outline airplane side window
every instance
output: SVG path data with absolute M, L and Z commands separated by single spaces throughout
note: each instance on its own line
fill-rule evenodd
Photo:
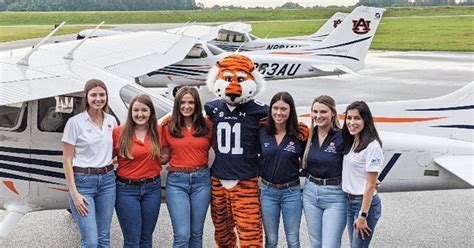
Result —
M 0 106 L 0 130 L 6 130 L 10 131 L 21 132 L 26 129 L 27 113 L 27 104 L 21 103 L 17 104 L 6 105 Z
M 69 112 L 56 112 L 56 101 L 55 97 L 46 98 L 38 100 L 37 124 L 38 130 L 45 132 L 53 132 L 62 133 L 66 124 L 68 119 L 80 112 L 82 97 L 73 97 L 73 109 Z
M 243 42 L 245 41 L 245 37 L 242 35 L 235 35 L 233 39 L 233 42 Z
M 218 36 L 216 40 L 219 41 L 229 41 L 229 34 L 220 32 L 219 31 Z

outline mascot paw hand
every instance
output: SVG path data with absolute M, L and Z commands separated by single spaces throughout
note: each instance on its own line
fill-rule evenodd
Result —
M 160 125 L 163 126 L 168 125 L 171 121 L 171 115 L 167 116 L 162 120 Z
M 308 126 L 304 123 L 302 122 L 300 122 L 298 123 L 299 127 L 299 132 L 297 138 L 302 141 L 306 141 L 308 138 L 309 134 L 309 130 Z

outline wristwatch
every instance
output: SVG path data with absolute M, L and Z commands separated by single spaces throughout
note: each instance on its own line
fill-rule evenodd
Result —
M 359 216 L 366 218 L 367 218 L 368 214 L 367 212 L 360 211 L 359 214 Z

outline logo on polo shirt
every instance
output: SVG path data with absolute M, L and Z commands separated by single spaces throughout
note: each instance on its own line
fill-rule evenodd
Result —
M 266 148 L 270 146 L 270 143 L 264 143 L 264 147 Z
M 336 153 L 336 147 L 335 142 L 331 142 L 328 146 L 324 151 L 325 152 L 332 153 Z
M 372 158 L 371 160 L 371 164 L 381 164 L 381 159 L 379 158 Z
M 296 152 L 296 148 L 294 142 L 292 141 L 290 141 L 286 147 L 283 149 L 286 151 L 294 153 Z

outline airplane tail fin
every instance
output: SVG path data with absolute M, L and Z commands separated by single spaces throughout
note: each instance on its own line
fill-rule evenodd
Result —
M 381 21 L 384 10 L 383 8 L 378 8 L 362 6 L 359 6 L 352 11 L 335 30 L 330 33 L 322 42 L 316 44 L 308 49 L 315 53 L 315 55 L 326 60 L 342 64 L 356 72 L 364 68 L 364 61 L 377 29 Z
M 440 97 L 428 99 L 401 101 L 383 102 L 369 103 L 371 111 L 378 126 L 382 127 L 386 131 L 416 134 L 449 138 L 459 140 L 474 142 L 474 81 L 454 92 Z
M 348 15 L 347 13 L 340 12 L 336 12 L 333 16 L 328 19 L 320 28 L 320 29 L 311 35 L 311 39 L 314 41 L 320 42 L 324 40 L 335 28 L 337 28 Z

